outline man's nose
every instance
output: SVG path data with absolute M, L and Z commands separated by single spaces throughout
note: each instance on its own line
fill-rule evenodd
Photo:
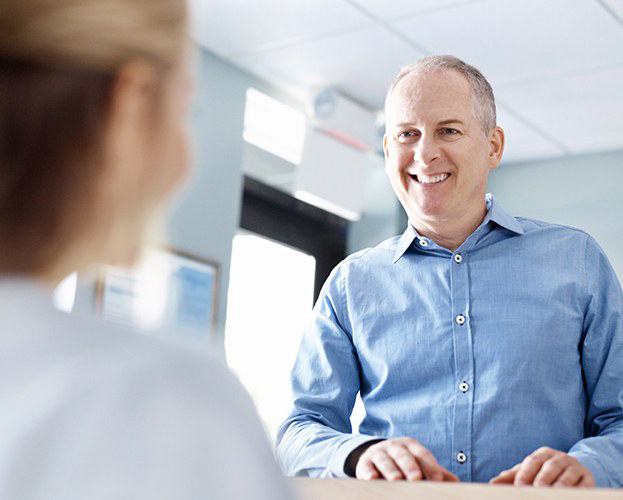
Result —
M 437 159 L 441 156 L 441 153 L 439 145 L 437 141 L 434 137 L 424 134 L 416 144 L 415 146 L 414 157 L 416 163 L 421 167 L 425 167 L 429 166 Z

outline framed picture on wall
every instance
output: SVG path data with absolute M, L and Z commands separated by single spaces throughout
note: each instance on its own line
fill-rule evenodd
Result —
M 96 291 L 96 308 L 101 316 L 108 321 L 132 327 L 147 332 L 157 330 L 168 332 L 182 331 L 209 335 L 214 331 L 216 314 L 219 266 L 213 261 L 171 248 L 156 248 L 148 251 L 138 267 L 132 270 L 108 266 L 103 267 Z

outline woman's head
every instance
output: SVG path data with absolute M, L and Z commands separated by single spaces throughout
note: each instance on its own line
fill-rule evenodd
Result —
M 189 96 L 185 4 L 180 0 L 8 0 L 0 10 L 0 247 L 0 273 L 46 274 L 50 277 L 98 261 L 128 265 L 135 258 L 150 215 L 181 180 L 188 165 L 185 124 L 186 107 Z

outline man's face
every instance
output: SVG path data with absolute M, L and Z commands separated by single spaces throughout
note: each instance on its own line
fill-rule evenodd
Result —
M 386 171 L 395 192 L 413 225 L 419 222 L 436 223 L 459 218 L 466 213 L 475 213 L 480 206 L 484 211 L 484 196 L 489 171 L 497 166 L 501 158 L 503 143 L 503 132 L 498 127 L 486 135 L 474 113 L 471 88 L 467 80 L 460 73 L 450 70 L 409 74 L 396 86 L 390 98 L 386 111 L 386 132 L 384 143 Z

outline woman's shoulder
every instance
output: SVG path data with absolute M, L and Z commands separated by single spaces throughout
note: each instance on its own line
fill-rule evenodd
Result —
M 22 282 L 0 283 L 0 342 L 5 359 L 10 362 L 2 364 L 0 371 L 13 368 L 25 376 L 35 376 L 48 371 L 75 381 L 74 385 L 102 383 L 109 387 L 114 383 L 131 384 L 161 384 L 166 387 L 177 382 L 186 385 L 203 384 L 202 393 L 223 392 L 219 388 L 226 387 L 225 393 L 238 384 L 225 366 L 221 356 L 208 344 L 185 344 L 177 340 L 173 333 L 148 335 L 104 321 L 94 315 L 81 313 L 67 314 L 55 309 L 50 300 L 37 286 Z M 217 380 L 218 384 L 210 383 Z
M 89 315 L 60 313 L 38 295 L 2 291 L 0 286 L 0 407 L 11 410 L 0 415 L 4 438 L 0 437 L 0 462 L 12 463 L 10 440 L 19 440 L 20 460 L 30 468 L 36 463 L 54 464 L 54 476 L 96 492 L 98 484 L 116 484 L 126 491 L 150 492 L 140 498 L 195 498 L 208 494 L 214 498 L 242 498 L 253 494 L 258 498 L 287 498 L 287 492 L 274 464 L 266 438 L 250 398 L 216 353 L 206 347 L 201 349 L 146 335 L 111 325 Z M 200 471 L 189 483 L 189 471 Z

